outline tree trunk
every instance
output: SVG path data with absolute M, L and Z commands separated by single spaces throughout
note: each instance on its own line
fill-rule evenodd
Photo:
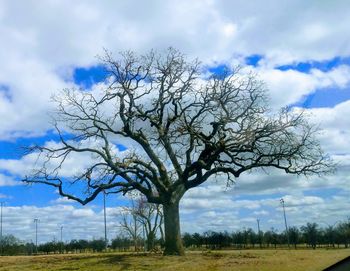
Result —
M 179 207 L 179 203 L 178 201 L 174 203 L 163 204 L 164 218 L 165 241 L 164 255 L 184 255 L 184 248 L 182 242 L 180 230 Z
M 147 251 L 152 251 L 154 249 L 155 245 L 155 235 L 153 231 L 147 234 L 147 241 L 146 239 L 147 245 Z

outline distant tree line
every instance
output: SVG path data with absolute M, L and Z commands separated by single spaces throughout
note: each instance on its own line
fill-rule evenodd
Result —
M 342 247 L 348 248 L 350 243 L 350 218 L 349 220 L 337 223 L 333 226 L 321 227 L 316 223 L 309 223 L 299 228 L 294 226 L 288 229 L 288 236 L 285 231 L 279 233 L 276 229 L 272 228 L 270 230 L 257 232 L 250 228 L 246 228 L 230 233 L 226 231 L 222 232 L 208 231 L 201 234 L 197 233 L 190 234 L 186 232 L 183 236 L 183 241 L 186 248 L 194 249 L 203 248 L 214 249 L 233 248 L 237 249 L 256 248 L 276 248 L 287 247 L 289 242 L 290 247 L 297 249 L 299 247 L 307 247 L 315 249 L 319 247 L 337 248 Z
M 286 231 L 280 232 L 273 228 L 269 230 L 257 232 L 250 228 L 246 228 L 232 232 L 227 232 L 207 231 L 203 233 L 185 233 L 182 237 L 183 244 L 188 249 L 236 249 L 269 248 L 275 249 L 282 248 L 287 248 L 288 240 L 291 248 L 310 248 L 314 249 L 323 247 L 330 248 L 348 248 L 350 244 L 350 219 L 339 222 L 332 226 L 322 227 L 316 223 L 309 223 L 300 227 L 289 227 L 287 236 Z M 41 254 L 74 253 L 101 252 L 106 250 L 105 239 L 83 240 L 72 240 L 69 242 L 62 242 L 52 241 L 40 244 L 37 248 L 33 242 L 24 242 L 12 235 L 4 235 L 0 244 L 0 255 L 24 255 Z M 148 245 L 147 238 L 144 239 L 139 236 L 135 239 L 128 235 L 119 235 L 110 241 L 107 246 L 107 251 L 141 251 L 148 250 Z M 164 243 L 161 238 L 154 238 L 154 248 L 162 248 Z
M 43 254 L 66 253 L 72 253 L 95 252 L 102 252 L 106 247 L 104 239 L 88 240 L 72 240 L 66 243 L 63 242 L 51 241 L 41 244 L 37 246 L 32 242 L 24 242 L 17 238 L 12 235 L 4 235 L 2 241 L 2 246 L 0 246 L 0 253 L 3 255 L 22 255 Z
M 137 252 L 147 250 L 147 239 L 143 239 L 138 236 L 136 240 L 127 236 L 120 235 L 110 241 L 107 245 L 107 247 L 104 239 L 85 240 L 83 239 L 78 240 L 74 239 L 68 242 L 51 241 L 40 244 L 37 246 L 32 242 L 24 242 L 12 235 L 3 236 L 0 248 L 0 255 L 22 255 L 45 254 L 74 253 L 80 253 L 101 252 L 106 250 L 111 251 L 122 251 L 126 252 L 137 251 Z M 160 248 L 164 243 L 159 239 L 155 238 L 154 241 L 155 246 Z

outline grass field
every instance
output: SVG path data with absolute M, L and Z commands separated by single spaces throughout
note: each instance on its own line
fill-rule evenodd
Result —
M 0 271 L 10 271 L 19 270 L 23 271 L 36 270 L 76 270 L 97 271 L 108 270 L 112 271 L 127 270 L 161 270 L 174 271 L 189 270 L 198 271 L 225 270 L 246 271 L 250 270 L 269 271 L 304 271 L 321 270 L 335 262 L 350 255 L 350 249 L 342 249 L 340 250 L 317 250 L 313 251 L 309 250 L 255 250 L 233 251 L 193 252 L 188 252 L 185 257 L 176 257 L 156 255 L 111 253 L 99 254 L 82 254 L 60 255 L 38 256 L 9 256 L 0 257 Z

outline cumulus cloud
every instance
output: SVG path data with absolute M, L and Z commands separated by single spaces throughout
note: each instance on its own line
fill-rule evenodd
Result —
M 332 108 L 316 108 L 308 110 L 309 111 L 311 120 L 315 123 L 321 124 L 322 132 L 320 137 L 324 147 L 328 152 L 336 154 L 350 154 L 350 144 L 349 140 L 350 132 L 350 121 L 348 117 L 350 114 L 350 101 L 346 101 L 339 104 Z
M 316 5 L 302 1 L 285 2 L 275 1 L 260 2 L 256 1 L 248 3 L 241 1 L 232 3 L 228 1 L 153 1 L 145 3 L 133 2 L 106 2 L 90 1 L 58 1 L 48 1 L 39 5 L 34 1 L 27 1 L 19 6 L 17 2 L 7 1 L 1 3 L 0 32 L 4 40 L 0 54 L 1 62 L 7 64 L 0 67 L 0 86 L 6 86 L 6 95 L 0 89 L 0 139 L 7 140 L 22 136 L 43 134 L 49 127 L 47 112 L 51 109 L 50 96 L 62 88 L 72 86 L 66 81 L 71 77 L 74 67 L 92 65 L 97 63 L 96 55 L 102 52 L 103 47 L 116 51 L 130 49 L 143 52 L 153 48 L 163 49 L 169 46 L 178 48 L 191 57 L 198 57 L 206 63 L 227 63 L 236 58 L 240 59 L 252 54 L 259 54 L 265 56 L 263 63 L 271 68 L 276 65 L 299 61 L 331 59 L 336 56 L 349 56 L 350 48 L 346 34 L 350 20 L 348 15 L 349 7 L 342 1 Z M 294 102 L 303 95 L 312 92 L 322 81 L 335 80 L 340 85 L 348 73 L 348 68 L 344 67 L 343 73 L 339 70 L 333 73 L 332 78 L 316 71 L 310 76 L 291 71 L 282 72 L 272 69 L 261 72 L 271 89 L 273 98 L 277 103 Z M 333 27 L 335 21 L 341 21 L 337 28 Z
M 64 159 L 64 163 L 59 167 L 62 157 L 52 158 L 45 164 L 45 168 L 50 172 L 56 169 L 61 177 L 72 177 L 84 173 L 88 167 L 96 163 L 100 158 L 91 153 L 81 152 L 73 152 Z M 4 170 L 7 171 L 13 175 L 24 178 L 26 175 L 30 175 L 33 171 L 41 168 L 48 158 L 45 155 L 38 152 L 33 152 L 23 156 L 19 159 L 0 159 L 0 170 Z M 84 140 L 79 142 L 79 147 L 89 147 L 97 149 L 101 148 L 101 141 Z M 47 141 L 44 146 L 51 149 L 57 149 L 63 146 L 62 143 L 53 141 Z M 120 152 L 116 146 L 111 146 L 111 153 L 117 157 L 122 157 L 128 152 L 127 150 Z M 66 141 L 70 144 L 74 145 L 77 143 L 70 141 Z
M 312 69 L 307 73 L 295 70 L 277 70 L 276 66 L 300 62 L 329 60 L 335 57 L 346 57 L 350 55 L 350 45 L 347 34 L 350 22 L 348 2 L 339 1 L 316 3 L 301 0 L 280 2 L 276 0 L 260 1 L 184 1 L 116 1 L 112 2 L 92 1 L 45 1 L 39 5 L 34 1 L 24 1 L 20 5 L 15 1 L 0 1 L 0 33 L 3 40 L 0 52 L 0 76 L 0 140 L 14 140 L 18 138 L 42 135 L 51 128 L 48 113 L 54 107 L 49 98 L 62 89 L 75 86 L 71 78 L 76 67 L 88 67 L 97 63 L 96 55 L 101 53 L 103 47 L 116 52 L 127 49 L 131 49 L 141 53 L 153 48 L 162 50 L 170 45 L 182 50 L 189 58 L 198 57 L 207 66 L 243 63 L 245 57 L 254 54 L 262 55 L 258 67 L 248 67 L 258 73 L 270 90 L 271 102 L 274 108 L 295 103 L 307 95 L 319 89 L 335 88 L 347 89 L 349 85 L 350 65 L 340 65 L 328 71 Z M 232 230 L 246 224 L 253 227 L 257 216 L 264 216 L 266 229 L 279 224 L 281 215 L 276 194 L 285 198 L 290 218 L 297 224 L 305 223 L 305 218 L 329 221 L 346 217 L 350 204 L 348 198 L 341 193 L 349 193 L 350 169 L 349 161 L 350 145 L 349 100 L 332 108 L 309 109 L 311 120 L 323 128 L 320 138 L 323 147 L 340 164 L 337 175 L 324 178 L 298 178 L 273 171 L 268 175 L 255 172 L 241 176 L 231 188 L 225 188 L 225 179 L 188 191 L 182 202 L 182 221 L 185 231 L 227 228 Z M 33 217 L 40 217 L 43 240 L 49 240 L 58 233 L 59 225 L 63 224 L 72 231 L 66 233 L 68 238 L 101 237 L 102 220 L 100 211 L 92 208 L 75 208 L 66 199 L 58 199 L 51 202 L 52 206 L 39 208 L 34 206 L 6 207 L 5 229 L 25 239 L 34 234 Z M 36 160 L 35 155 L 27 155 L 19 159 L 0 159 L 0 170 L 19 177 L 29 171 Z M 74 170 L 80 170 L 90 163 L 92 158 L 84 155 L 77 155 L 68 160 L 61 174 L 68 175 Z M 305 196 L 302 192 L 320 189 L 337 189 L 342 191 L 331 197 Z M 14 177 L 0 173 L 0 187 L 18 185 Z M 92 91 L 97 92 L 100 86 L 92 86 Z M 251 199 L 252 195 L 263 199 Z M 334 22 L 341 22 L 334 28 Z M 112 229 L 116 224 L 108 224 Z
M 16 181 L 10 176 L 5 175 L 1 173 L 0 174 L 0 187 L 3 186 L 15 186 L 20 184 L 20 182 Z
M 66 204 L 71 204 L 75 201 L 69 199 L 65 197 L 60 197 L 58 198 L 49 202 L 52 204 L 59 204 L 57 205 Z
M 75 207 L 71 205 L 66 205 L 56 204 L 47 207 L 27 206 L 20 206 L 16 207 L 5 205 L 3 209 L 3 234 L 12 234 L 25 241 L 35 240 L 35 226 L 32 219 L 36 218 L 39 219 L 38 228 L 39 243 L 55 240 L 59 240 L 60 236 L 60 227 L 63 226 L 63 231 L 64 241 L 75 239 L 96 239 L 104 237 L 104 224 L 102 207 Z M 113 208 L 109 207 L 106 212 L 108 235 L 110 239 L 114 238 L 119 233 L 119 217 L 121 209 L 117 207 Z
M 237 230 L 246 227 L 250 227 L 256 230 L 257 223 L 256 219 L 260 219 L 260 224 L 263 230 L 267 230 L 272 228 L 283 230 L 284 225 L 283 212 L 280 200 L 283 196 L 285 203 L 288 222 L 290 226 L 299 226 L 304 225 L 308 222 L 316 222 L 322 227 L 326 226 L 347 218 L 347 209 L 350 205 L 349 198 L 345 195 L 336 195 L 325 198 L 318 196 L 313 196 L 305 195 L 300 189 L 292 194 L 282 194 L 279 196 L 272 194 L 266 195 L 260 199 L 252 198 L 244 200 L 237 200 L 237 196 L 233 192 L 229 200 L 225 195 L 224 199 L 231 202 L 225 206 L 220 208 L 216 208 L 215 200 L 219 202 L 222 200 L 222 194 L 216 194 L 208 198 L 205 208 L 201 205 L 196 205 L 194 201 L 192 206 L 185 204 L 181 204 L 181 220 L 183 225 L 184 231 L 190 232 L 212 230 Z M 190 202 L 190 195 L 186 196 L 184 201 Z M 240 197 L 246 197 L 243 193 Z
M 262 67 L 257 68 L 256 71 L 259 76 L 266 84 L 267 88 L 268 88 L 272 106 L 276 109 L 299 102 L 304 97 L 320 89 L 333 88 L 344 88 L 349 85 L 350 79 L 350 67 L 343 65 L 334 68 L 326 72 L 321 71 L 317 69 L 313 69 L 310 73 L 306 73 L 295 70 L 286 70 L 284 71 L 272 68 Z

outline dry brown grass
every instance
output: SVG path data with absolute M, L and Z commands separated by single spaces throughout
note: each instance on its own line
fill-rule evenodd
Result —
M 185 257 L 175 257 L 156 255 L 112 253 L 98 254 L 51 255 L 47 256 L 24 256 L 0 257 L 0 271 L 10 271 L 19 270 L 23 271 L 36 270 L 76 270 L 97 271 L 108 270 L 112 271 L 131 270 L 149 270 L 180 271 L 184 270 L 203 271 L 212 271 L 216 270 L 225 271 L 233 270 L 242 271 L 254 270 L 265 271 L 304 271 L 321 270 L 335 262 L 350 255 L 350 249 L 343 249 L 339 250 L 272 250 L 219 251 L 207 252 L 188 252 Z

